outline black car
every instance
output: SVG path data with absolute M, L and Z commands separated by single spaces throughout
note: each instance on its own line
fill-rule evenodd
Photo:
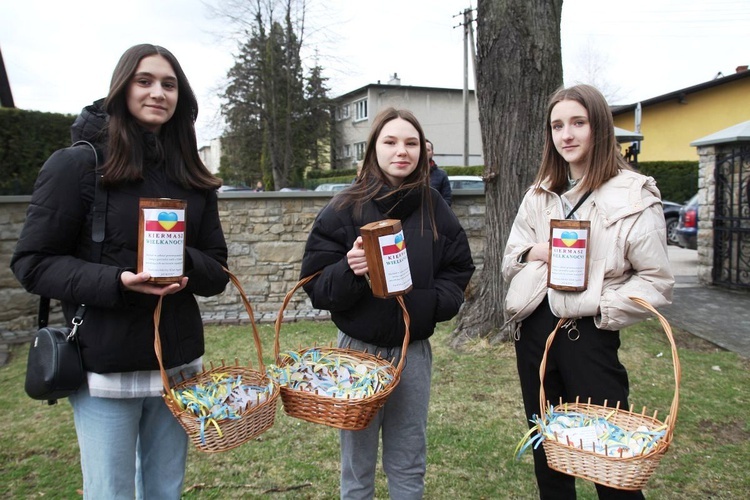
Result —
M 666 224 L 667 238 L 667 244 L 676 245 L 678 244 L 676 232 L 676 229 L 678 225 L 680 209 L 683 208 L 681 204 L 669 201 L 663 201 L 663 212 Z

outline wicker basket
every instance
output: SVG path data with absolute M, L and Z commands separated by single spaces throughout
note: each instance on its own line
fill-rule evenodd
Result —
M 669 414 L 663 422 L 656 419 L 657 411 L 651 416 L 647 415 L 645 406 L 640 413 L 634 413 L 632 404 L 629 411 L 621 409 L 619 401 L 614 407 L 608 406 L 606 400 L 604 406 L 580 402 L 577 398 L 575 403 L 562 403 L 554 408 L 556 412 L 569 413 L 580 413 L 592 417 L 604 417 L 611 415 L 608 420 L 626 431 L 635 431 L 640 425 L 652 429 L 666 426 L 665 435 L 647 452 L 630 458 L 611 457 L 589 451 L 558 441 L 547 439 L 542 440 L 549 467 L 560 472 L 592 481 L 610 487 L 623 490 L 639 490 L 644 487 L 671 444 L 678 411 L 679 395 L 679 385 L 681 374 L 679 360 L 671 328 L 667 320 L 647 302 L 637 297 L 630 297 L 631 300 L 653 313 L 659 320 L 670 343 L 675 377 L 675 390 Z M 546 400 L 543 381 L 545 372 L 548 352 L 557 332 L 567 320 L 561 319 L 553 332 L 549 335 L 540 367 L 540 400 L 541 416 L 546 415 L 550 404 Z
M 362 351 L 332 347 L 321 348 L 325 353 L 344 359 L 352 359 L 381 367 L 394 378 L 389 384 L 369 397 L 344 399 L 317 395 L 311 392 L 290 388 L 282 385 L 280 389 L 284 410 L 291 417 L 344 430 L 360 430 L 366 428 L 398 384 L 405 361 L 410 336 L 409 331 L 410 319 L 401 295 L 395 298 L 402 307 L 405 326 L 405 335 L 402 347 L 402 355 L 396 367 L 392 362 Z M 275 356 L 277 365 L 282 367 L 292 363 L 290 359 L 281 360 L 280 355 L 280 333 L 284 312 L 294 292 L 316 276 L 312 275 L 299 281 L 287 294 L 279 311 L 275 326 Z M 308 349 L 300 348 L 299 354 Z
M 227 365 L 222 358 L 220 367 L 210 362 L 211 369 L 204 368 L 202 372 L 171 387 L 162 360 L 162 350 L 158 331 L 162 300 L 160 299 L 154 314 L 155 333 L 155 351 L 159 362 L 162 380 L 165 391 L 163 397 L 168 407 L 199 451 L 209 453 L 228 451 L 241 445 L 256 437 L 271 427 L 274 423 L 279 393 L 279 386 L 267 376 L 262 358 L 261 344 L 251 305 L 241 285 L 235 276 L 225 269 L 230 279 L 239 292 L 250 319 L 258 358 L 259 370 L 254 370 L 251 363 L 243 367 L 236 358 L 233 365 Z M 177 401 L 173 400 L 172 391 L 210 382 L 214 374 L 223 374 L 233 377 L 241 376 L 243 384 L 265 386 L 272 384 L 273 390 L 266 400 L 255 406 L 248 406 L 238 419 L 224 419 L 217 421 L 216 425 L 205 425 L 203 431 L 195 414 L 191 411 L 182 409 Z

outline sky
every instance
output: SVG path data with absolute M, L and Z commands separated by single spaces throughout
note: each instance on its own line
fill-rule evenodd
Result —
M 221 134 L 220 97 L 241 38 L 227 16 L 240 12 L 229 5 L 239 0 L 129 0 L 123 3 L 98 0 L 0 0 L 0 44 L 16 107 L 24 109 L 75 114 L 92 101 L 105 96 L 115 64 L 126 48 L 141 42 L 165 46 L 177 56 L 199 101 L 200 111 L 196 127 L 199 146 Z M 584 81 L 598 85 L 613 104 L 630 104 L 736 72 L 736 67 L 750 63 L 750 0 L 632 0 L 626 1 L 567 0 L 563 2 L 561 37 L 565 84 Z M 333 97 L 378 81 L 385 83 L 396 73 L 404 85 L 462 88 L 464 80 L 463 10 L 477 5 L 475 0 L 308 0 L 304 36 L 306 65 L 321 64 Z M 473 77 L 469 77 L 469 88 L 474 88 Z

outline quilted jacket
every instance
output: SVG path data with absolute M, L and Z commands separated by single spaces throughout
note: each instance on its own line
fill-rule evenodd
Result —
M 32 293 L 61 300 L 66 319 L 69 323 L 81 302 L 87 306 L 83 324 L 78 331 L 85 370 L 99 373 L 118 372 L 159 369 L 154 350 L 153 312 L 157 302 L 156 296 L 125 291 L 120 284 L 120 275 L 127 270 L 135 272 L 137 263 L 139 199 L 164 197 L 187 200 L 185 273 L 189 280 L 186 289 L 164 298 L 160 329 L 165 368 L 179 366 L 200 357 L 204 351 L 203 325 L 195 295 L 212 296 L 222 292 L 229 281 L 221 266 L 226 266 L 227 248 L 219 219 L 216 190 L 200 191 L 183 187 L 167 177 L 161 165 L 146 158 L 143 181 L 124 183 L 108 190 L 105 238 L 100 262 L 92 262 L 91 245 L 92 216 L 91 211 L 95 188 L 94 153 L 89 146 L 75 146 L 56 151 L 43 165 L 35 185 L 24 226 L 11 261 L 11 269 L 25 289 Z M 87 107 L 73 125 L 73 139 L 98 140 L 106 121 L 106 115 L 95 105 Z M 156 137 L 146 132 L 144 141 L 157 141 Z
M 420 340 L 428 338 L 433 334 L 436 322 L 449 320 L 457 314 L 464 299 L 464 291 L 474 271 L 474 267 L 466 234 L 451 209 L 441 201 L 437 190 L 423 190 L 433 197 L 438 236 L 436 241 L 427 216 L 426 200 L 422 200 L 422 193 L 412 190 L 401 197 L 395 196 L 366 204 L 362 218 L 355 218 L 350 210 L 336 210 L 330 204 L 318 214 L 306 244 L 302 265 L 302 275 L 306 276 L 322 270 L 320 275 L 304 287 L 314 307 L 330 311 L 332 319 L 341 331 L 356 339 L 382 347 L 402 346 L 405 330 L 400 306 L 394 298 L 382 299 L 374 297 L 364 277 L 355 275 L 348 265 L 346 255 L 360 233 L 360 227 L 368 223 L 386 219 L 397 219 L 401 221 L 413 287 L 404 297 L 411 319 L 410 340 Z
M 593 317 L 598 328 L 606 330 L 618 330 L 646 318 L 651 314 L 627 298 L 633 295 L 644 299 L 655 307 L 670 304 L 674 282 L 667 253 L 665 223 L 659 192 L 653 179 L 631 171 L 623 170 L 592 193 L 576 212 L 576 219 L 591 220 L 589 247 L 589 274 L 587 291 L 575 292 L 547 289 L 547 264 L 541 261 L 521 262 L 520 257 L 536 243 L 549 241 L 551 219 L 565 219 L 564 202 L 570 208 L 582 194 L 576 189 L 560 196 L 546 189 L 540 194 L 531 189 L 526 193 L 514 222 L 505 250 L 502 269 L 504 279 L 510 282 L 505 305 L 507 314 L 516 322 L 521 321 L 535 310 L 546 294 L 554 316 L 572 318 Z

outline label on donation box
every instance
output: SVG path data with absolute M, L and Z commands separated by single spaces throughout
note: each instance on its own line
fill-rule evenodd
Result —
M 583 291 L 587 289 L 590 229 L 590 221 L 582 220 L 562 220 L 554 219 L 549 222 L 551 226 L 548 273 L 548 287 L 553 289 L 567 291 Z
M 407 251 L 400 220 L 388 219 L 368 224 L 360 228 L 368 266 L 370 283 L 373 295 L 380 298 L 387 298 L 407 293 L 412 287 L 412 281 L 407 254 Z
M 185 240 L 186 222 L 186 201 L 162 198 L 156 199 L 141 198 L 139 202 L 139 215 L 138 272 L 148 272 L 151 276 L 150 283 L 172 283 L 179 282 L 184 273 Z

